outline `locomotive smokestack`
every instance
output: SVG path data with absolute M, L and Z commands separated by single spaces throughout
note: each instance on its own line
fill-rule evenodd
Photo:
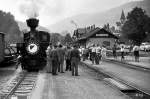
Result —
M 31 30 L 31 31 L 35 31 L 37 26 L 38 26 L 39 20 L 35 18 L 30 18 L 26 20 L 27 24 L 27 26 L 29 26 Z

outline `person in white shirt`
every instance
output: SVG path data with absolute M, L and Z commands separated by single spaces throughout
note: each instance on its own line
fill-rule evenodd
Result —
M 52 45 L 51 43 L 50 43 L 46 51 L 47 57 L 47 64 L 46 69 L 47 73 L 52 73 L 52 61 L 50 55 L 51 57 Z
M 120 48 L 121 54 L 121 61 L 125 60 L 124 59 L 124 50 L 125 52 L 124 46 L 121 46 L 121 50 Z
M 95 63 L 98 64 L 99 64 L 99 62 L 101 59 L 101 48 L 98 44 L 96 48 L 96 52 Z
M 84 59 L 84 52 L 85 48 L 83 47 L 81 47 L 81 55 L 80 58 L 81 56 L 83 61 Z
M 94 64 L 96 55 L 96 48 L 94 44 L 93 43 L 93 47 L 91 47 L 91 51 L 92 49 L 91 54 L 91 59 L 93 64 Z
M 106 57 L 106 55 L 107 49 L 103 46 L 101 50 L 102 58 L 103 59 L 107 58 Z
M 80 53 L 80 58 L 82 55 L 82 49 L 81 45 L 78 49 Z M 72 49 L 73 49 L 73 48 L 72 47 Z
M 140 50 L 139 46 L 135 45 L 133 48 L 133 50 L 135 58 L 135 62 L 139 62 L 139 50 Z

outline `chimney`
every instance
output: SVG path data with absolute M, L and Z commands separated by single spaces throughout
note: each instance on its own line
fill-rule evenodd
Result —
M 35 31 L 37 26 L 38 26 L 39 20 L 35 18 L 30 18 L 26 20 L 28 28 L 29 26 L 30 28 L 31 31 Z

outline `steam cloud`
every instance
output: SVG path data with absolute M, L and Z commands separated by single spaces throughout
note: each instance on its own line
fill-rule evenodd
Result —
M 40 13 L 44 14 L 43 13 L 48 16 L 50 15 L 51 16 L 57 16 L 61 14 L 64 10 L 64 4 L 62 0 L 20 0 L 22 1 L 18 0 L 20 1 L 19 6 L 19 8 L 20 12 L 30 18 L 34 18 L 39 16 L 39 12 Z
M 21 13 L 22 13 L 28 17 L 30 18 L 34 18 L 39 16 L 40 5 L 39 2 L 38 2 L 35 0 L 23 0 L 25 1 L 21 3 L 19 8 Z M 38 1 L 39 1 L 40 0 L 38 0 Z

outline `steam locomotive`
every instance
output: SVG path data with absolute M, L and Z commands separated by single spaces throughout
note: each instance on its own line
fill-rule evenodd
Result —
M 31 18 L 27 20 L 26 19 L 27 25 L 28 26 L 30 27 L 30 31 L 29 31 L 26 33 L 24 33 L 23 42 L 24 43 L 18 43 L 17 46 L 18 52 L 19 52 L 21 56 L 20 63 L 21 61 L 21 65 L 24 70 L 31 71 L 35 70 L 37 71 L 43 69 L 46 65 L 46 50 L 49 44 L 50 40 L 50 35 L 49 33 L 44 31 L 40 31 L 36 30 L 37 25 L 38 27 L 39 20 L 35 18 Z

